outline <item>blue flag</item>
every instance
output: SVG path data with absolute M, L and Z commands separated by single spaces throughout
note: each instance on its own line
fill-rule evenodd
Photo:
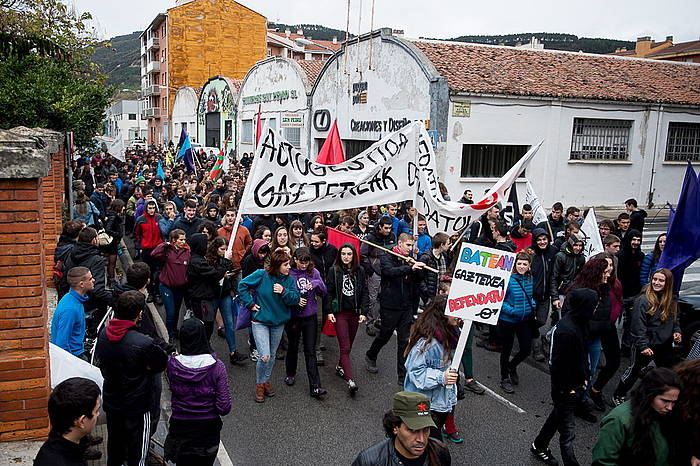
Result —
M 179 149 L 178 154 L 175 160 L 179 160 L 182 157 L 184 157 L 184 162 L 186 166 L 188 171 L 196 171 L 194 164 L 193 152 L 190 139 L 186 130 L 183 128 L 181 132 L 180 139 L 178 145 Z
M 163 170 L 161 161 L 159 159 L 157 169 L 157 175 L 163 180 L 165 180 L 165 175 L 164 170 Z
M 666 268 L 672 271 L 674 276 L 674 290 L 679 292 L 685 269 L 700 257 L 700 181 L 689 161 L 677 206 L 668 227 L 666 244 L 659 261 L 658 268 Z

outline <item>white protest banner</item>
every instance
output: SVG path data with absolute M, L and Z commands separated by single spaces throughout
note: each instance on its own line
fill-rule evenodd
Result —
M 461 248 L 453 277 L 449 294 L 446 315 L 493 325 L 497 323 L 499 313 L 504 299 L 512 269 L 515 265 L 515 253 L 508 252 L 480 246 L 465 242 Z
M 547 220 L 547 216 L 546 212 L 541 203 L 532 185 L 528 179 L 526 186 L 526 190 L 525 203 L 531 205 L 533 212 L 533 224 L 536 225 Z
M 114 140 L 110 142 L 107 146 L 107 153 L 111 155 L 115 158 L 120 161 L 125 162 L 125 148 L 124 141 L 122 140 L 120 132 L 118 132 Z
M 592 207 L 588 213 L 581 227 L 581 231 L 585 238 L 585 243 L 583 253 L 586 260 L 599 253 L 604 250 L 598 227 L 598 226 L 594 210 Z
M 419 212 L 426 216 L 429 229 L 450 234 L 460 231 L 494 204 L 505 201 L 505 194 L 516 178 L 524 169 L 542 143 L 535 146 L 524 156 L 500 179 L 481 201 L 471 205 L 445 201 L 439 191 L 437 182 L 436 161 L 430 138 L 421 122 L 413 122 L 388 135 L 360 154 L 341 164 L 327 166 L 318 164 L 299 152 L 274 129 L 268 128 L 263 131 L 241 203 L 241 211 L 247 214 L 267 214 L 347 209 L 412 199 Z

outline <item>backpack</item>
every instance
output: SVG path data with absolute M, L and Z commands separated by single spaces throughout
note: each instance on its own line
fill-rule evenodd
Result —
M 58 293 L 59 299 L 68 292 L 69 288 L 67 280 L 67 274 L 70 268 L 69 264 L 67 264 L 70 255 L 75 244 L 65 244 L 66 247 L 61 249 L 54 257 L 54 266 L 52 271 L 52 275 L 54 286 Z

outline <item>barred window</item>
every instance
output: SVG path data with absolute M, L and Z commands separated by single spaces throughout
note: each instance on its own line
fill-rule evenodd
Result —
M 700 162 L 700 123 L 670 122 L 669 125 L 665 161 L 684 161 L 689 160 L 693 162 Z
M 575 160 L 629 160 L 629 148 L 632 120 L 596 119 L 574 118 L 570 159 Z
M 483 178 L 500 178 L 529 150 L 529 146 L 525 145 L 496 145 L 474 144 L 463 144 L 460 176 L 464 178 L 468 177 Z
M 244 143 L 251 144 L 253 141 L 253 120 L 242 120 L 242 133 L 241 142 Z
M 284 130 L 285 133 L 284 136 L 290 144 L 292 144 L 296 148 L 300 148 L 301 142 L 301 127 L 285 127 Z

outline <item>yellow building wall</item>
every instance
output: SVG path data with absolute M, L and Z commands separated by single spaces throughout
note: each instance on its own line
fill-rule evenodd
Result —
M 176 88 L 183 86 L 201 87 L 211 76 L 220 75 L 235 79 L 242 79 L 253 65 L 266 57 L 266 41 L 267 21 L 265 17 L 231 0 L 196 0 L 168 10 L 167 19 L 167 61 L 169 87 Z M 168 114 L 171 111 L 175 93 L 171 91 L 169 95 Z

